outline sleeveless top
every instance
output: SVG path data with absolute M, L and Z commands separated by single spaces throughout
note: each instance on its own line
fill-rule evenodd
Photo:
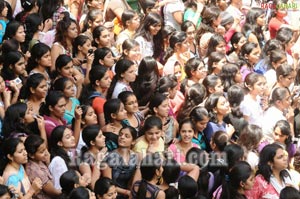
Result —
M 146 194 L 145 199 L 156 199 L 158 194 L 160 190 L 159 187 L 156 186 L 151 184 L 144 180 L 139 181 L 135 182 L 131 191 L 132 197 L 134 199 L 138 198 L 137 197 L 137 193 L 139 193 L 133 188 L 138 187 L 142 184 L 140 183 L 146 183 Z M 150 194 L 150 197 L 147 197 L 148 194 Z

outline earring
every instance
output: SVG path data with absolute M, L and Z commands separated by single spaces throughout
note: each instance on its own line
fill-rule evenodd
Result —
M 163 180 L 162 176 L 157 176 L 157 182 L 158 180 L 157 184 L 159 185 L 163 184 Z

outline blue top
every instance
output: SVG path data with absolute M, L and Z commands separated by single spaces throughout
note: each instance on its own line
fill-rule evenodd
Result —
M 8 21 L 2 20 L 0 20 L 0 24 L 2 27 L 2 29 L 0 31 L 0 45 L 2 43 L 4 34 L 5 34 L 5 32 Z
M 209 143 L 213 135 L 216 131 L 222 131 L 226 132 L 226 123 L 224 122 L 220 125 L 221 124 L 217 124 L 213 122 L 209 122 L 207 125 L 207 127 L 203 130 L 205 131 L 203 131 L 206 136 L 207 140 L 208 138 Z
M 79 101 L 77 100 L 79 99 L 74 98 L 70 98 L 70 99 L 72 102 L 72 107 L 70 111 L 69 110 L 65 110 L 64 117 L 64 118 L 67 122 L 67 126 L 68 125 L 72 124 L 72 121 L 75 116 L 75 109 L 77 105 L 80 105 Z
M 22 194 L 25 194 L 25 190 L 23 186 L 22 181 L 24 178 L 25 174 L 24 167 L 21 165 L 19 170 L 17 174 L 10 175 L 7 180 L 6 185 L 9 186 L 11 185 L 15 187 L 16 189 L 18 186 L 20 182 L 21 185 L 21 190 Z

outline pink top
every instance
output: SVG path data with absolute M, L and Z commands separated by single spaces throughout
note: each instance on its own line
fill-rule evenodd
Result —
M 261 176 L 260 174 L 255 177 L 255 181 L 252 189 L 247 191 L 245 191 L 245 196 L 246 194 L 247 199 L 277 199 L 279 198 L 279 194 L 275 189 L 272 184 L 267 182 L 262 175 Z
M 48 140 L 49 139 L 50 139 L 51 134 L 54 128 L 58 126 L 63 125 L 67 125 L 67 123 L 65 119 L 61 118 L 61 120 L 62 124 L 58 121 L 54 119 L 51 117 L 44 115 L 45 124 L 45 128 Z
M 173 154 L 173 158 L 180 164 L 180 163 L 184 163 L 186 158 L 186 156 L 183 152 L 177 145 L 178 144 L 171 144 L 169 147 L 169 149 L 172 153 Z M 193 143 L 192 142 L 192 146 L 196 148 L 200 148 L 199 147 L 197 144 Z

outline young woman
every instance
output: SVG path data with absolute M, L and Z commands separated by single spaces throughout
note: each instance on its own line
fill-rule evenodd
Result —
M 76 21 L 67 16 L 64 17 L 64 18 L 57 23 L 57 25 L 54 43 L 51 49 L 51 59 L 52 63 L 51 66 L 51 71 L 54 71 L 56 65 L 55 64 L 57 59 L 59 55 L 65 54 L 69 56 L 73 56 L 73 48 L 72 44 L 74 39 L 78 36 L 78 27 Z
M 89 81 L 90 83 L 86 86 L 81 95 L 80 100 L 81 104 L 91 105 L 94 109 L 97 115 L 99 124 L 102 126 L 106 125 L 105 124 L 103 106 L 106 101 L 106 93 L 111 83 L 111 80 L 109 76 L 109 70 L 105 67 L 101 65 L 95 65 L 91 70 L 91 71 L 89 75 Z
M 193 22 L 189 21 L 184 21 L 181 25 L 181 31 L 185 32 L 187 37 L 187 41 L 189 42 L 189 50 L 195 57 L 199 57 L 198 50 L 197 46 L 196 45 L 195 37 L 196 31 L 196 27 Z
M 5 58 L 3 62 L 3 67 L 1 71 L 1 75 L 5 81 L 10 81 L 19 78 L 19 81 L 14 81 L 16 85 L 17 83 L 18 88 L 20 88 L 22 84 L 20 83 L 24 83 L 27 76 L 27 73 L 25 69 L 25 58 L 23 54 L 21 52 L 17 51 L 12 51 L 5 55 L 6 60 Z M 14 91 L 17 95 L 18 93 L 17 89 L 16 91 L 14 90 Z
M 150 114 L 154 115 L 160 118 L 163 124 L 163 130 L 162 135 L 161 135 L 164 140 L 166 145 L 167 145 L 174 141 L 174 138 L 176 138 L 176 134 L 178 129 L 178 123 L 174 117 L 170 116 L 169 115 L 170 108 L 169 105 L 169 101 L 168 97 L 163 94 L 159 93 L 155 93 L 153 97 L 151 99 L 149 103 L 149 110 Z
M 202 12 L 205 5 L 204 1 L 200 0 L 195 0 L 190 2 L 189 2 L 186 7 L 183 18 L 184 22 L 189 21 L 193 23 L 194 27 L 200 28 L 199 27 L 200 25 L 202 20 L 201 13 Z
M 137 64 L 141 61 L 140 47 L 138 42 L 136 40 L 132 39 L 126 39 L 122 44 L 122 58 L 127 59 Z
M 218 27 L 220 24 L 221 20 L 220 15 L 221 11 L 218 7 L 214 6 L 210 6 L 212 7 L 208 7 L 208 9 L 204 9 L 203 13 L 202 14 L 202 20 L 196 35 L 196 40 L 199 47 L 199 50 L 201 57 L 205 57 L 207 54 L 208 44 L 211 37 L 212 39 L 212 35 L 216 32 Z M 225 46 L 226 46 L 225 44 L 224 48 L 225 50 Z
M 235 62 L 239 61 L 239 56 L 241 49 L 242 46 L 246 43 L 246 39 L 243 33 L 239 32 L 235 32 L 231 38 L 230 42 L 232 47 L 231 46 L 231 50 L 226 54 L 228 54 L 228 58 L 230 62 L 237 63 Z
M 105 47 L 109 48 L 111 47 L 110 34 L 109 30 L 104 26 L 101 25 L 96 27 L 95 28 L 93 31 L 93 38 L 94 38 L 93 42 L 93 46 L 97 48 L 101 48 Z
M 258 165 L 259 159 L 258 147 L 261 142 L 263 138 L 263 133 L 261 128 L 256 125 L 250 124 L 251 125 L 247 125 L 241 132 L 237 141 L 238 144 L 243 147 L 245 154 L 245 159 L 250 165 L 253 170 L 256 170 Z
M 296 152 L 296 145 L 293 143 L 292 138 L 292 132 L 290 124 L 285 120 L 280 120 L 275 124 L 273 133 L 274 139 L 275 142 L 283 145 L 288 153 L 289 160 L 289 164 L 290 163 Z
M 183 32 L 175 31 L 171 36 L 169 40 L 170 42 L 170 48 L 168 53 L 167 51 L 165 58 L 166 62 L 163 69 L 163 73 L 164 75 L 173 74 L 177 76 L 178 75 L 179 76 L 178 80 L 180 81 L 184 79 L 185 77 L 184 66 L 187 61 L 191 56 L 189 50 L 188 52 L 189 45 L 186 34 L 187 33 Z
M 80 100 L 81 104 L 90 105 L 91 105 L 96 113 L 98 120 L 99 124 L 102 126 L 106 125 L 105 124 L 103 106 L 106 101 L 106 93 L 108 88 L 110 87 L 111 81 L 109 74 L 109 70 L 105 67 L 101 65 L 95 65 L 91 70 L 89 76 L 89 82 L 90 82 L 84 89 L 81 95 Z
M 76 152 L 79 154 L 80 154 L 82 147 L 86 145 L 83 140 L 82 137 L 82 132 L 83 128 L 89 125 L 94 125 L 98 124 L 97 115 L 96 115 L 94 110 L 92 106 L 86 105 L 81 105 L 80 108 L 82 109 L 82 113 L 81 118 L 82 116 L 81 123 L 81 127 L 79 140 L 76 148 Z
M 224 65 L 227 64 L 226 55 L 224 53 L 218 52 L 212 52 L 208 57 L 207 64 L 208 74 L 211 75 L 219 75 Z
M 150 13 L 146 15 L 144 19 L 141 23 L 141 25 L 137 31 L 135 38 L 138 43 L 140 44 L 141 54 L 142 58 L 146 56 L 152 56 L 157 59 L 160 55 L 162 51 L 163 47 L 162 45 L 163 41 L 161 35 L 161 29 L 163 22 L 163 21 L 160 15 L 156 13 Z
M 260 153 L 259 158 L 258 170 L 257 170 L 253 188 L 245 192 L 246 197 L 250 199 L 255 199 L 267 197 L 278 198 L 281 190 L 288 185 L 293 185 L 292 177 L 289 173 L 287 169 L 288 165 L 288 156 L 286 152 L 282 148 L 282 147 L 276 144 L 271 144 L 264 147 Z
M 30 180 L 32 184 L 35 178 L 40 178 L 42 182 L 42 188 L 41 192 L 36 195 L 36 197 L 40 197 L 49 198 L 53 197 L 58 196 L 62 193 L 60 190 L 55 188 L 52 180 L 52 176 L 47 166 L 48 163 L 49 165 L 50 159 L 50 153 L 49 153 L 47 148 L 46 143 L 40 136 L 36 135 L 29 135 L 31 136 L 27 137 L 25 143 L 24 143 L 26 151 L 27 151 L 29 160 L 26 164 L 26 172 L 29 176 L 29 180 Z
M 216 92 L 222 93 L 224 88 L 222 84 L 222 82 L 219 76 L 213 75 L 209 75 L 205 77 L 202 83 L 206 89 L 206 99 L 212 94 Z
M 228 63 L 223 66 L 219 74 L 220 77 L 222 82 L 223 87 L 223 91 L 226 92 L 227 92 L 229 88 L 233 85 L 239 85 L 243 82 L 241 73 L 240 72 L 239 68 L 236 64 Z
M 79 66 L 77 63 L 74 67 L 74 69 L 78 71 L 79 73 L 83 74 L 85 78 L 84 82 L 85 84 L 89 83 L 89 73 L 91 69 L 93 61 L 94 55 L 93 50 L 91 45 L 91 41 L 87 36 L 83 35 L 80 35 L 76 37 L 73 43 L 74 52 L 75 58 L 73 59 L 77 59 L 79 62 Z
M 200 58 L 195 57 L 190 59 L 186 62 L 186 63 L 184 67 L 185 75 L 186 73 L 186 78 L 181 81 L 180 90 L 184 95 L 185 93 L 185 91 L 194 84 L 198 83 L 202 83 L 203 79 L 206 77 L 207 73 L 204 63 Z
M 116 42 L 116 46 L 120 53 L 120 55 L 123 51 L 122 47 L 121 47 L 123 42 L 128 39 L 133 39 L 137 29 L 139 28 L 140 24 L 140 18 L 137 12 L 136 12 L 132 10 L 125 10 L 122 14 L 121 20 L 124 27 L 124 30 L 120 32 L 120 33 L 117 37 Z
M 27 52 L 28 52 L 24 45 L 23 44 L 25 41 L 25 35 L 26 37 L 25 30 L 23 24 L 17 21 L 10 21 L 7 25 L 5 31 L 5 33 L 3 37 L 3 40 L 15 39 L 17 41 L 18 45 L 18 51 L 25 53 L 28 55 Z
M 127 113 L 127 121 L 128 121 L 130 126 L 136 129 L 137 133 L 140 130 L 144 121 L 144 117 L 143 113 L 139 111 L 138 102 L 136 97 L 134 93 L 130 91 L 122 91 L 118 96 L 118 97 L 122 102 L 124 105 L 125 109 Z
M 271 51 L 269 57 L 270 61 L 268 69 L 264 75 L 266 78 L 267 83 L 268 87 L 268 90 L 271 91 L 273 86 L 275 85 L 277 81 L 276 74 L 276 69 L 282 64 L 286 62 L 287 62 L 286 53 L 282 50 L 278 50 L 280 49 Z
M 91 40 L 89 41 L 93 41 L 93 30 L 97 27 L 101 25 L 103 25 L 103 15 L 102 10 L 98 8 L 93 8 L 95 9 L 90 9 L 88 13 L 87 12 L 86 17 L 83 23 L 83 28 L 81 32 Z M 92 0 L 92 1 L 96 2 L 93 0 Z M 103 2 L 102 3 L 103 5 Z
M 138 159 L 137 155 L 131 150 L 132 145 L 134 144 L 137 137 L 137 132 L 134 128 L 130 126 L 126 126 L 121 129 L 119 133 L 118 140 L 118 148 L 114 151 L 108 154 L 105 161 L 107 163 L 107 167 L 103 172 L 103 176 L 107 177 L 113 180 L 114 184 L 116 185 L 116 189 L 118 193 L 118 198 L 128 198 L 130 195 L 130 190 L 131 186 L 129 185 L 131 180 L 133 179 L 134 174 L 136 170 L 136 166 Z M 117 161 L 117 166 L 116 164 Z
M 234 129 L 232 125 L 228 124 L 225 123 L 223 119 L 231 110 L 229 104 L 227 100 L 223 95 L 222 93 L 212 93 L 208 98 L 205 103 L 205 108 L 206 108 L 208 112 L 210 117 L 210 121 L 204 131 L 208 140 L 210 140 L 212 136 L 216 131 L 221 130 L 227 132 L 229 138 L 231 138 L 232 134 L 234 133 Z
M 198 147 L 204 150 L 210 151 L 210 146 L 209 141 L 203 131 L 206 127 L 209 121 L 209 115 L 207 111 L 204 107 L 196 106 L 191 112 L 189 116 L 190 117 L 194 127 L 195 128 L 193 137 L 192 142 L 198 145 Z
M 155 91 L 160 75 L 159 74 L 158 66 L 156 61 L 153 57 L 147 56 L 142 59 L 138 67 L 138 74 L 135 81 L 133 82 L 132 87 L 134 93 L 137 98 L 139 106 L 146 106 L 148 103 L 151 97 Z
M 75 96 L 78 97 L 80 96 L 82 89 L 84 80 L 84 76 L 78 70 L 74 70 L 74 67 L 72 59 L 70 56 L 63 54 L 62 54 L 58 56 L 55 63 L 55 67 L 57 75 L 56 79 L 57 78 L 62 77 L 66 77 L 68 78 L 75 84 L 76 88 L 76 92 Z
M 291 86 L 295 79 L 295 76 L 296 74 L 294 69 L 293 66 L 290 65 L 286 63 L 282 63 L 284 64 L 279 65 L 276 70 L 276 75 L 277 83 L 274 85 L 273 86 L 271 91 L 270 92 L 270 96 L 271 96 L 274 89 L 278 87 L 284 87 L 289 88 L 290 92 L 293 92 L 293 90 L 290 90 L 290 86 Z
M 124 107 L 124 104 L 118 99 L 111 99 L 107 101 L 106 101 L 104 105 L 104 113 L 106 125 L 102 127 L 103 134 L 105 135 L 106 139 L 106 147 L 107 147 L 109 151 L 111 151 L 117 148 L 118 144 L 118 135 L 120 130 L 123 126 L 125 123 L 125 119 L 127 119 L 127 112 Z
M 244 118 L 248 121 L 249 124 L 255 124 L 259 126 L 260 127 L 262 127 L 262 123 L 263 111 L 266 105 L 262 100 L 263 95 L 265 91 L 266 85 L 266 80 L 264 76 L 260 74 L 256 73 L 251 73 L 246 76 L 245 80 L 244 85 L 248 92 L 245 96 L 243 101 L 242 101 L 240 105 L 240 109 L 243 114 Z
M 73 82 L 68 78 L 64 77 L 63 77 L 56 79 L 52 86 L 52 88 L 53 90 L 62 92 L 64 96 L 66 101 L 65 110 L 63 118 L 67 121 L 67 125 L 71 125 L 72 123 L 72 121 L 75 117 L 75 111 L 76 107 L 80 105 L 79 101 L 76 97 L 75 99 L 75 91 Z
M 115 185 L 112 180 L 112 179 L 106 177 L 102 177 L 98 179 L 95 185 L 94 191 L 97 199 L 107 199 L 105 198 L 116 199 L 117 197 L 117 189 Z
M 214 34 L 213 34 L 209 40 L 207 50 L 207 55 L 206 53 L 205 57 L 209 57 L 212 52 L 218 52 L 224 54 L 226 54 L 226 42 L 224 38 L 221 34 L 216 33 Z M 206 62 L 206 59 L 203 60 Z
M 146 198 L 146 195 L 148 195 L 152 198 L 158 199 L 161 198 L 165 198 L 165 194 L 163 190 L 160 190 L 160 189 L 157 185 L 162 177 L 163 169 L 161 156 L 157 153 L 151 153 L 146 156 L 142 161 L 140 167 L 141 176 L 141 180 L 134 182 L 131 192 L 132 196 L 133 199 Z
M 144 153 L 141 155 L 145 155 L 144 151 L 153 153 L 154 152 L 163 152 L 164 150 L 165 143 L 162 137 L 163 126 L 162 122 L 160 118 L 156 116 L 150 116 L 145 120 L 143 128 L 141 130 L 141 134 L 142 136 L 138 138 L 132 150 L 138 153 Z
M 28 106 L 30 106 L 32 110 L 33 114 L 34 114 L 38 115 L 41 107 L 43 103 L 44 102 L 48 91 L 48 87 L 45 76 L 39 73 L 35 73 L 35 74 L 30 75 L 27 80 L 25 85 L 21 88 L 19 99 L 24 100 Z
M 1 1 L 0 6 L 0 28 L 1 26 L 0 35 L 0 43 L 2 43 L 4 34 L 5 34 L 5 30 L 8 22 L 7 16 L 8 12 L 8 9 L 5 3 L 5 1 Z
M 46 134 L 45 130 L 44 121 L 42 117 L 38 115 L 37 115 L 35 119 L 34 117 L 31 106 L 26 105 L 28 104 L 23 103 L 19 102 L 21 103 L 16 103 L 12 105 L 6 110 L 4 120 L 3 119 L 2 135 L 6 138 L 13 137 L 17 137 L 23 140 L 30 134 L 40 134 L 42 138 L 46 140 Z
M 5 185 L 9 186 L 13 186 L 16 190 L 16 191 L 22 195 L 24 199 L 30 199 L 35 194 L 39 192 L 42 188 L 42 182 L 40 178 L 35 178 L 31 184 L 23 166 L 24 163 L 25 165 L 28 161 L 27 153 L 24 145 L 22 141 L 18 138 L 10 138 L 3 143 L 3 150 L 5 159 L 2 159 L 2 164 L 1 173 L 3 173 L 3 178 Z
M 294 113 L 292 108 L 291 105 L 292 100 L 291 95 L 287 87 L 278 87 L 273 90 L 270 101 L 270 104 L 268 108 L 264 113 L 263 118 L 263 123 L 262 130 L 263 128 L 264 137 L 270 141 L 270 143 L 273 143 L 274 139 L 273 134 L 273 130 L 275 125 L 277 121 L 281 120 L 285 120 L 289 122 L 291 126 L 291 129 L 293 129 L 294 123 Z
M 229 181 L 222 184 L 222 193 L 220 198 L 223 199 L 231 198 L 234 199 L 238 199 L 247 198 L 245 195 L 245 191 L 250 190 L 251 190 L 254 184 L 254 175 L 253 171 L 248 163 L 244 161 L 239 161 L 241 162 L 236 163 L 230 171 L 228 177 L 229 175 Z
M 27 68 L 26 68 L 29 75 L 31 75 L 37 73 L 43 74 L 45 78 L 49 87 L 50 87 L 51 81 L 48 71 L 48 70 L 51 66 L 52 62 L 51 61 L 51 57 L 50 53 L 51 49 L 46 44 L 42 43 L 36 43 L 31 49 L 30 54 L 31 52 L 31 57 L 28 59 Z
M 46 97 L 45 102 L 45 104 L 41 112 L 44 114 L 45 126 L 46 131 L 48 139 L 49 139 L 54 128 L 61 125 L 66 125 L 67 121 L 63 118 L 65 112 L 66 102 L 65 98 L 62 92 L 58 91 L 50 91 Z
M 132 91 L 132 89 L 130 85 L 130 83 L 135 81 L 136 77 L 136 72 L 137 68 L 135 64 L 131 61 L 126 59 L 120 59 L 116 64 L 115 69 L 115 73 L 116 73 L 112 80 L 111 84 L 107 92 L 107 99 L 116 98 L 118 97 L 119 93 L 121 93 L 123 91 Z
M 114 74 L 111 70 L 112 67 L 115 63 L 115 58 L 111 49 L 107 47 L 102 47 L 104 48 L 97 48 L 94 52 L 94 58 L 92 66 L 99 65 L 99 64 L 104 66 L 108 68 L 110 72 L 110 75 L 111 79 L 113 78 Z
M 76 144 L 75 139 L 71 130 L 64 126 L 59 126 L 55 127 L 52 132 L 49 141 L 50 141 L 50 145 L 51 161 L 48 167 L 53 177 L 54 187 L 57 189 L 61 189 L 60 182 L 60 178 L 63 173 L 67 171 L 70 166 L 71 160 L 71 158 L 69 154 L 70 150 L 75 148 Z
M 105 137 L 102 132 L 99 125 L 87 125 L 82 131 L 82 138 L 86 145 L 81 150 L 81 158 L 83 162 L 80 164 L 79 169 L 80 173 L 85 176 L 86 176 L 88 180 L 89 178 L 91 183 L 90 186 L 93 191 L 96 182 L 99 178 L 101 174 L 100 171 L 100 165 L 105 156 L 105 154 L 107 150 L 105 146 Z
M 256 44 L 260 50 L 264 47 L 265 41 L 263 33 L 263 27 L 265 24 L 265 10 L 261 8 L 257 7 L 253 8 L 251 8 L 248 12 L 246 16 L 246 20 L 244 25 L 242 31 L 246 38 L 248 42 L 252 42 Z
M 244 63 L 244 64 L 240 69 L 241 75 L 242 73 L 243 80 L 245 80 L 245 77 L 250 73 L 254 71 L 254 66 L 259 60 L 259 59 L 261 52 L 258 45 L 255 43 L 251 42 L 247 42 L 242 46 L 240 56 L 240 61 L 241 59 Z
M 188 89 L 185 94 L 185 97 L 186 99 L 184 103 L 178 113 L 177 118 L 176 118 L 178 122 L 180 122 L 187 117 L 188 117 L 193 108 L 201 104 L 203 101 L 206 95 L 206 91 L 204 86 L 202 84 L 198 83 L 197 83 L 195 84 L 194 84 L 190 87 Z
M 179 126 L 179 134 L 180 138 L 178 142 L 169 146 L 169 149 L 172 153 L 173 157 L 179 164 L 185 162 L 187 152 L 193 147 L 198 147 L 198 145 L 192 142 L 192 141 L 194 134 L 194 128 L 192 120 L 188 118 L 182 121 L 181 122 Z

